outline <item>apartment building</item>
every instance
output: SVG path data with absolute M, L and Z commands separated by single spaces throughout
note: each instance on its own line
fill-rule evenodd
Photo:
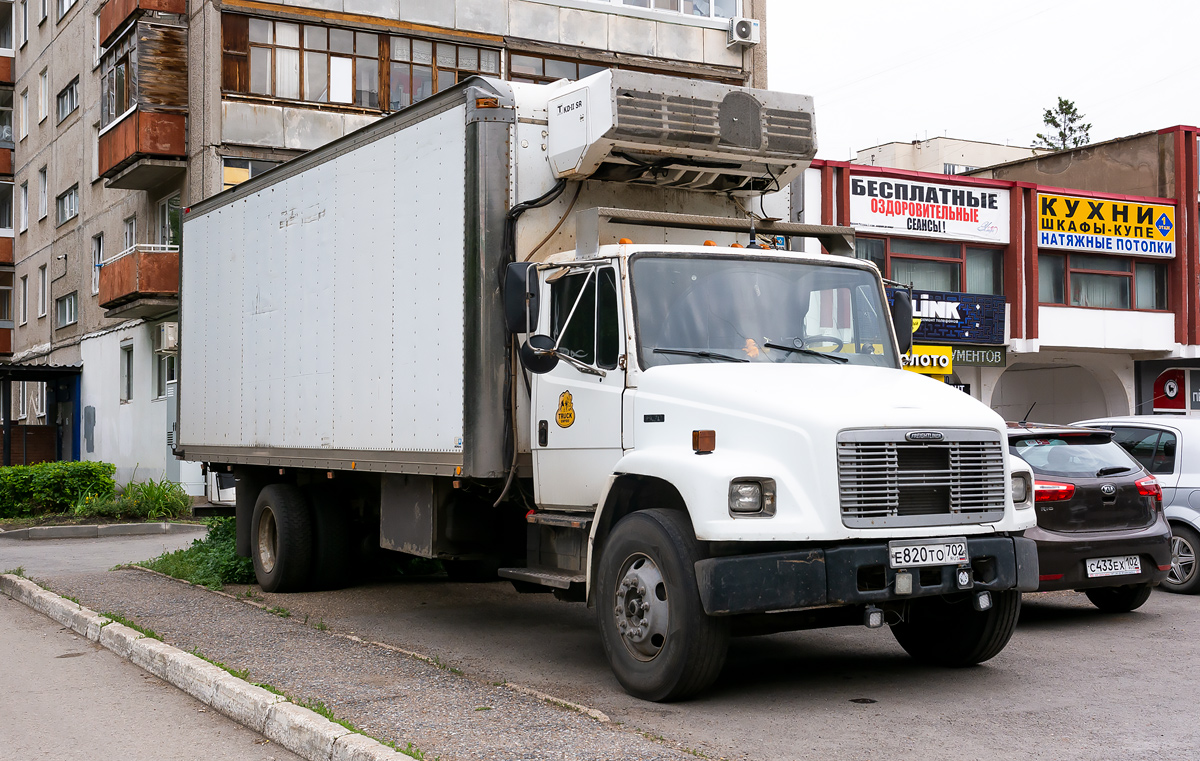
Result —
M 766 83 L 766 0 L 289 0 L 277 3 L 256 0 L 22 0 L 12 6 L 14 156 L 8 234 L 14 242 L 11 268 L 4 263 L 4 206 L 0 199 L 0 336 L 11 325 L 11 363 L 0 369 L 13 408 L 4 451 L 13 462 L 30 432 L 52 439 L 56 457 L 116 462 L 119 480 L 168 476 L 198 495 L 204 487 L 198 466 L 172 458 L 178 359 L 178 274 L 188 257 L 180 220 L 187 206 L 476 74 L 530 83 L 577 78 L 607 68 L 626 68 L 763 87 Z M 758 41 L 730 40 L 731 21 L 745 17 L 760 22 Z M 0 118 L 4 112 L 4 32 L 0 26 Z M 7 301 L 11 323 L 3 322 L 6 268 L 15 294 Z M 0 126 L 0 182 L 4 182 L 4 134 Z

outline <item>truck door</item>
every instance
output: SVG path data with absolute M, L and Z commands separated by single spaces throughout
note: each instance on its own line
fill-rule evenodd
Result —
M 548 305 L 549 334 L 558 344 L 560 353 L 572 357 L 580 366 L 561 360 L 550 373 L 532 376 L 533 391 L 532 444 L 538 503 L 544 507 L 586 508 L 596 505 L 602 488 L 622 454 L 622 399 L 625 386 L 625 371 L 621 368 L 622 338 L 619 279 L 615 266 L 608 264 L 565 269 L 549 275 L 548 296 L 542 302 Z

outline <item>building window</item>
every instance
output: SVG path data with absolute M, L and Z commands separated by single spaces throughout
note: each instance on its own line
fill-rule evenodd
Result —
M 23 140 L 28 134 L 29 126 L 29 106 L 28 91 L 24 90 L 20 97 L 20 112 L 19 116 L 20 122 L 20 136 Z
M 14 7 L 12 3 L 8 2 L 4 2 L 0 4 L 0 55 L 12 56 L 15 48 L 13 35 L 14 31 Z
M 123 250 L 131 249 L 136 243 L 136 216 L 132 216 L 124 220 L 123 231 Z
M 38 317 L 45 317 L 47 313 L 48 295 L 48 287 L 47 266 L 43 265 L 38 268 Z
M 461 45 L 331 27 L 222 14 L 222 87 L 224 91 L 313 102 L 352 105 L 379 110 L 396 110 L 449 87 L 471 74 L 500 75 L 500 52 L 495 49 Z
M 19 7 L 20 39 L 20 45 L 23 46 L 29 40 L 29 23 L 28 0 L 20 0 Z
M 857 239 L 857 256 L 874 262 L 884 276 L 926 290 L 1003 295 L 1003 253 L 1001 249 L 972 246 L 963 243 L 900 238 L 882 239 L 861 237 Z
M 101 90 L 101 129 L 119 120 L 136 104 L 132 94 L 135 88 L 132 79 L 135 70 L 130 64 L 130 55 L 126 54 L 114 60 L 102 75 Z
M 50 0 L 39 0 L 39 26 L 42 21 L 45 21 L 48 15 L 48 9 Z
M 43 70 L 39 76 L 38 105 L 38 117 L 39 123 L 47 117 L 48 113 L 49 85 L 48 74 L 48 70 Z
M 738 10 L 738 0 L 608 0 L 615 4 L 624 6 L 659 10 L 680 13 L 690 16 L 717 18 L 731 18 L 739 15 Z
M 979 167 L 970 165 L 950 163 L 944 163 L 943 168 L 943 174 L 952 175 L 964 174 L 978 169 Z
M 56 198 L 56 211 L 57 225 L 61 225 L 77 216 L 78 212 L 78 203 L 79 197 L 77 183 Z
M 0 182 L 0 237 L 11 237 L 13 234 L 13 188 L 12 183 L 6 182 Z
M 58 328 L 66 327 L 77 322 L 77 292 L 73 292 L 56 300 L 56 319 Z
M 14 273 L 10 271 L 6 272 L 0 272 L 0 320 L 8 323 L 10 328 L 13 317 L 13 303 L 12 305 L 13 291 Z
M 32 395 L 34 403 L 33 407 L 35 417 L 44 417 L 46 413 L 45 405 L 46 403 L 46 383 L 34 383 L 32 386 Z
M 223 157 L 223 189 L 227 190 L 276 166 L 280 162 Z
M 24 380 L 17 383 L 17 420 L 23 420 L 27 418 L 27 401 L 28 397 L 27 384 Z
M 39 197 L 38 216 L 39 220 L 45 218 L 48 212 L 48 168 L 44 166 L 38 170 L 38 183 Z
M 130 344 L 121 346 L 120 365 L 120 384 L 121 394 L 120 398 L 122 402 L 127 402 L 133 399 L 133 346 Z
M 156 358 L 156 398 L 168 397 L 171 386 L 177 382 L 177 358 L 175 354 L 169 353 L 157 353 Z
M 20 318 L 19 322 L 22 326 L 27 323 L 29 298 L 28 297 L 28 277 L 23 275 L 20 279 L 20 290 L 19 294 L 20 300 Z
M 1141 262 L 1125 258 L 1077 253 L 1065 254 L 1038 253 L 1039 299 L 1040 303 L 1112 309 L 1167 310 L 1167 268 L 1164 262 Z
M 75 77 L 57 96 L 57 121 L 60 122 L 77 109 L 79 104 L 78 97 L 78 88 L 79 78 Z
M 605 66 L 537 55 L 511 53 L 509 57 L 509 79 L 516 82 L 545 83 L 560 79 L 577 80 L 605 70 Z
M 103 262 L 104 250 L 104 237 L 102 233 L 92 237 L 92 265 L 91 291 L 93 295 L 99 294 L 99 288 L 100 268 Z
M 66 14 L 75 4 L 77 0 L 58 0 L 57 6 L 58 12 L 58 20 L 61 20 Z
M 28 181 L 21 183 L 20 190 L 20 230 L 23 232 L 28 229 L 28 204 L 29 196 Z
M 0 88 L 0 147 L 12 148 L 14 143 L 13 134 L 13 91 L 9 88 Z M 0 11 L 0 19 L 4 12 Z
M 158 203 L 158 220 L 159 224 L 158 239 L 159 245 L 180 246 L 182 229 L 181 230 L 182 216 L 180 198 L 180 194 L 176 194 Z

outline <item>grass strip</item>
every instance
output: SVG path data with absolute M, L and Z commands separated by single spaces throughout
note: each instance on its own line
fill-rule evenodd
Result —
M 215 590 L 222 590 L 225 584 L 254 584 L 255 578 L 252 561 L 236 555 L 236 525 L 233 518 L 219 518 L 206 521 L 210 530 L 204 538 L 195 540 L 187 548 L 165 553 L 153 559 L 135 564 L 163 574 Z

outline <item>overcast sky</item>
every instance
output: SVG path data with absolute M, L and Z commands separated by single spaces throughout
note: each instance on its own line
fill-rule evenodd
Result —
M 856 150 L 891 141 L 909 141 L 938 135 L 1028 146 L 1043 127 L 1041 113 L 1061 96 L 1074 101 L 1091 125 L 1092 142 L 1180 124 L 1200 125 L 1200 0 L 903 0 L 769 0 L 769 88 L 813 95 L 820 158 L 848 160 Z

